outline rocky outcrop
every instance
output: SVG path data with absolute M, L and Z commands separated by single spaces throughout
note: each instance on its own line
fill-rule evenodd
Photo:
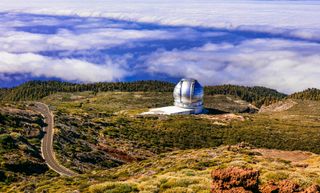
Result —
M 304 190 L 297 184 L 292 182 L 288 180 L 277 182 L 270 182 L 264 185 L 260 185 L 258 180 L 259 176 L 259 171 L 252 169 L 244 169 L 234 167 L 230 168 L 213 170 L 211 174 L 213 180 L 211 189 L 212 193 L 296 193 L 320 193 L 320 185 L 314 185 Z
M 302 192 L 303 193 L 320 193 L 320 186 L 318 185 L 313 185 L 311 186 Z
M 264 105 L 260 108 L 259 113 L 277 112 L 280 112 L 288 110 L 297 104 L 298 103 L 293 100 L 289 99 L 290 100 L 280 101 L 275 103 L 267 106 Z
M 24 108 L 26 106 L 20 105 L 22 106 L 0 106 L 0 151 L 1 153 L 0 158 L 1 162 L 0 167 L 0 182 L 17 182 L 26 179 L 30 176 L 45 174 L 49 169 L 42 158 L 40 150 L 40 143 L 43 133 L 42 128 L 45 124 L 41 115 L 40 114 Z
M 290 181 L 286 180 L 282 181 L 277 184 L 273 182 L 271 182 L 265 185 L 260 188 L 261 192 L 262 193 L 287 193 L 300 192 L 299 189 L 299 185 L 296 184 Z
M 258 181 L 259 173 L 257 170 L 249 169 L 232 168 L 229 168 L 225 169 L 219 169 L 212 171 L 212 176 L 213 180 L 212 187 L 212 192 L 221 193 L 241 192 L 245 193 L 250 192 L 257 192 L 258 190 Z
M 209 101 L 211 101 L 206 103 L 206 109 L 208 110 L 208 114 L 212 114 L 231 113 L 256 113 L 260 110 L 255 106 L 246 101 L 230 96 L 222 95 L 215 95 L 211 96 L 207 96 L 205 100 Z

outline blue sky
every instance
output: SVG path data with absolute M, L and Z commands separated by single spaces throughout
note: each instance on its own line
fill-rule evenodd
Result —
M 177 1 L 173 2 L 156 0 L 124 1 L 123 2 L 94 0 L 90 1 L 66 1 L 32 0 L 26 4 L 21 0 L 2 0 L 0 4 L 0 87 L 8 87 L 17 85 L 29 80 L 39 79 L 44 80 L 61 80 L 75 82 L 122 81 L 151 79 L 175 81 L 182 77 L 192 77 L 198 79 L 203 85 L 232 84 L 266 86 L 290 93 L 312 87 L 320 87 L 320 14 L 320 2 L 314 1 L 214 1 L 207 0 L 197 1 Z

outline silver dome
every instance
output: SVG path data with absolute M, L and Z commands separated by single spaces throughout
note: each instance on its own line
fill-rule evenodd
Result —
M 204 91 L 203 93 L 203 88 L 196 79 L 187 78 L 186 79 L 182 79 L 175 87 L 173 95 L 174 97 L 174 105 L 179 107 L 191 109 L 195 109 L 195 113 L 199 113 L 202 111 L 203 107 L 203 97 Z

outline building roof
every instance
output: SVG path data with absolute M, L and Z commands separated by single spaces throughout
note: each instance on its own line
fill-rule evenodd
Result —
M 193 109 L 188 109 L 175 106 L 166 106 L 168 107 L 155 108 L 151 109 L 147 112 L 142 113 L 142 115 L 153 115 L 151 114 L 158 115 L 166 115 L 183 114 L 193 114 Z

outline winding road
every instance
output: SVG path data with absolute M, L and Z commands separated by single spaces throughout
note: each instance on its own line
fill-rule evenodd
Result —
M 48 106 L 46 104 L 38 102 L 34 103 L 35 110 L 41 113 L 44 117 L 47 124 L 47 125 L 44 129 L 45 134 L 41 142 L 41 150 L 43 159 L 45 160 L 47 165 L 53 170 L 61 175 L 66 176 L 74 176 L 77 174 L 63 166 L 56 160 L 53 148 L 54 125 L 54 117 Z

